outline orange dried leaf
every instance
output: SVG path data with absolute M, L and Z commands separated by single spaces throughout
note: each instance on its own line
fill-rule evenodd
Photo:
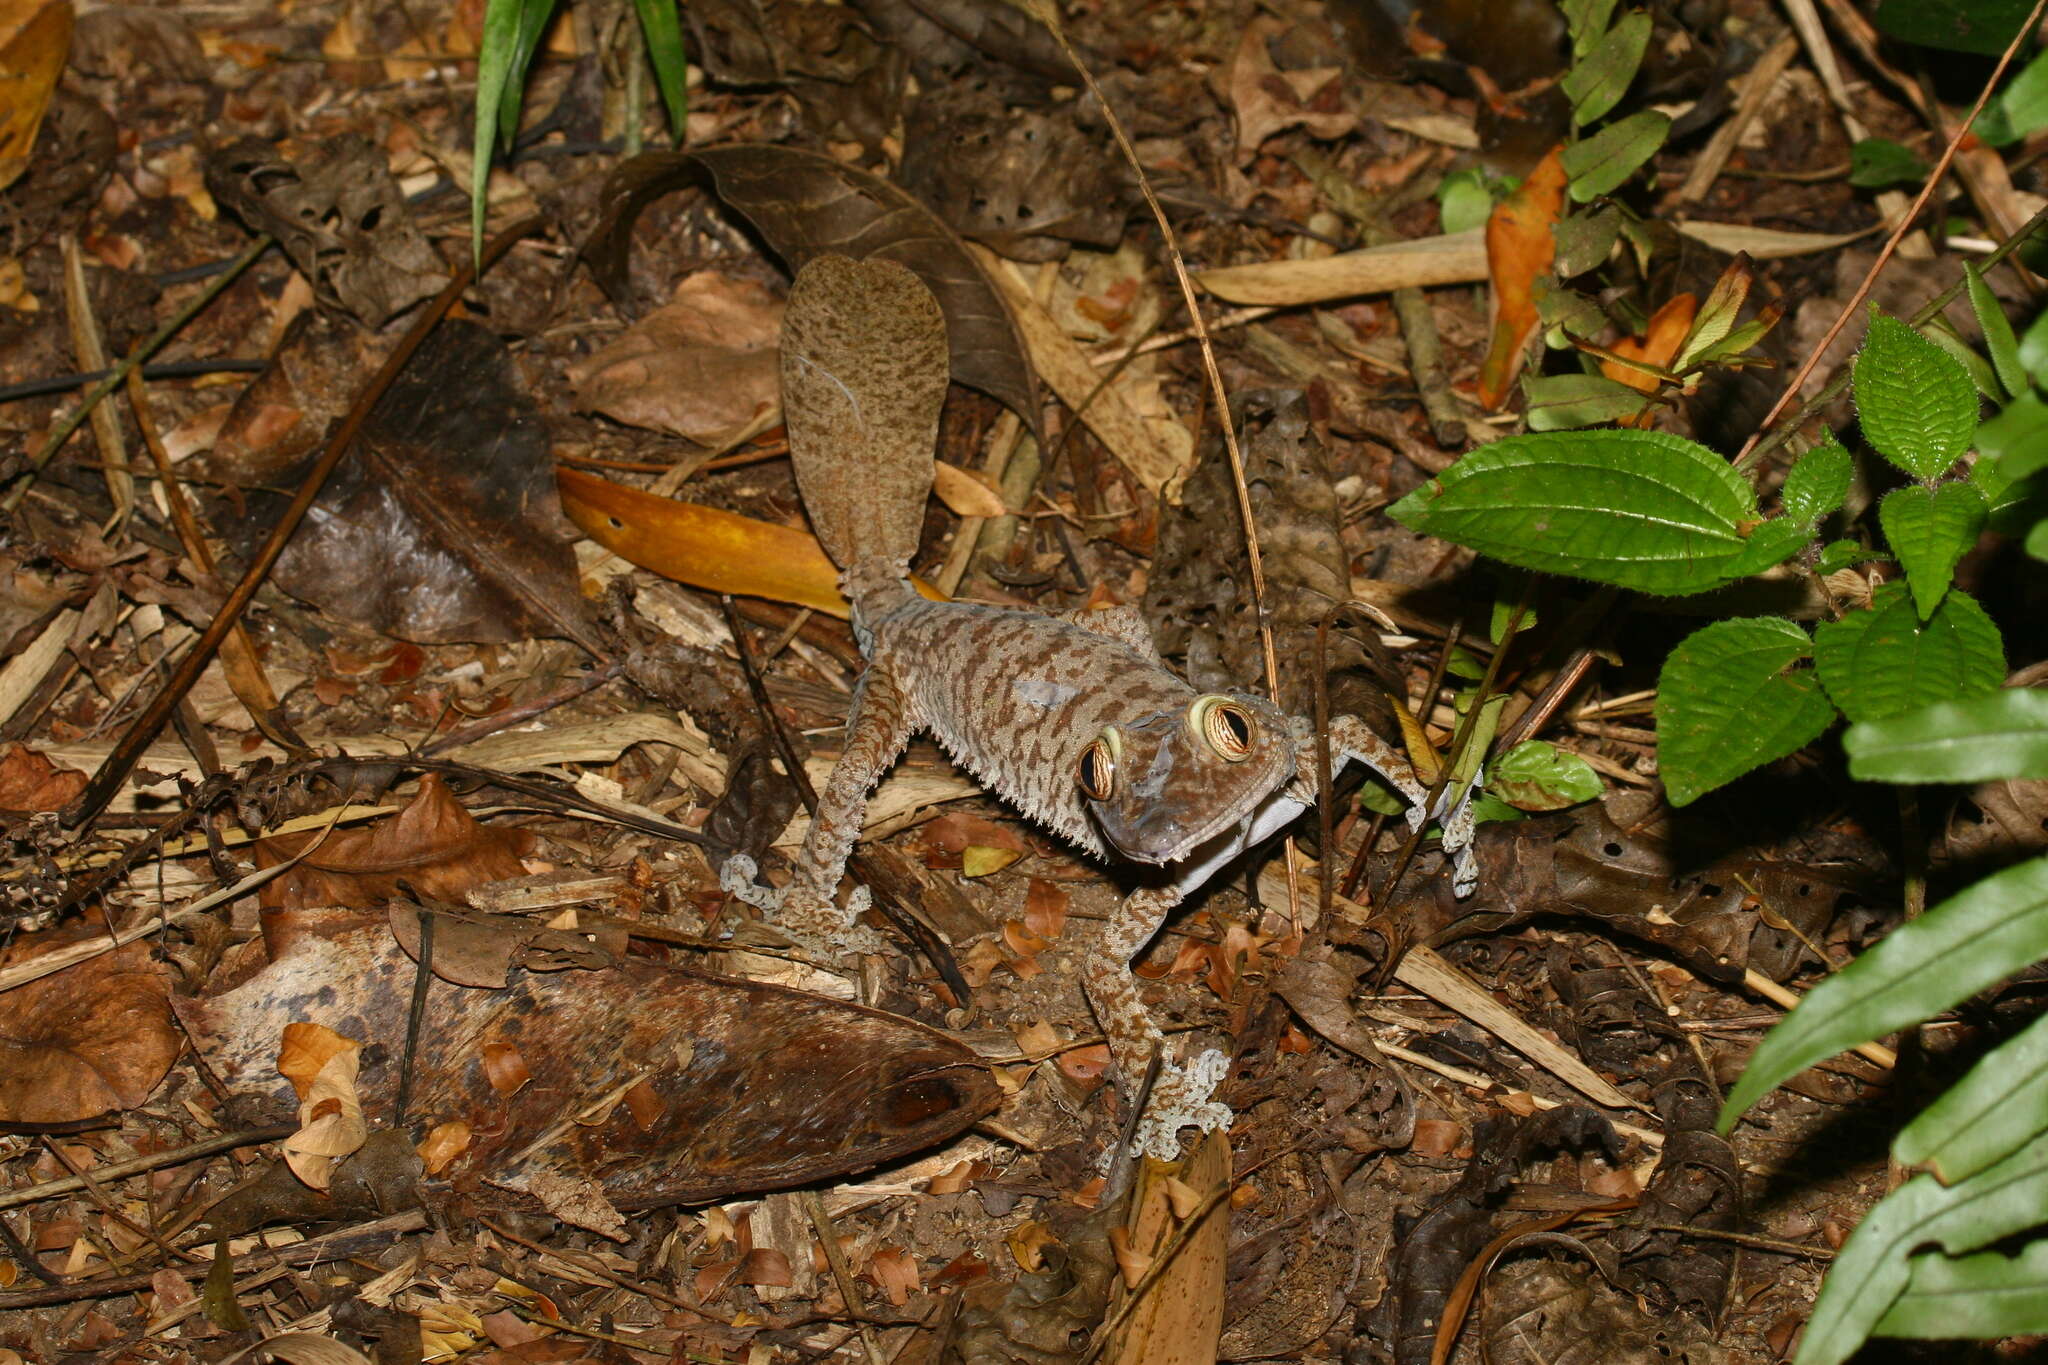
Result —
M 1514 193 L 1495 207 L 1486 227 L 1488 266 L 1492 287 L 1490 342 L 1479 383 L 1478 400 L 1489 410 L 1501 407 L 1526 357 L 1528 341 L 1539 323 L 1535 291 L 1536 280 L 1551 269 L 1555 255 L 1553 228 L 1564 207 L 1567 179 L 1562 165 L 1561 148 L 1550 151 Z
M 1057 1066 L 1063 1074 L 1076 1081 L 1088 1082 L 1098 1080 L 1112 1065 L 1112 1055 L 1106 1044 L 1095 1044 L 1085 1047 L 1062 1052 L 1057 1059 Z
M 1048 1023 L 1041 1020 L 1013 1029 L 1013 1035 L 1022 1053 L 1029 1058 L 1039 1058 L 1056 1054 L 1063 1045 L 1063 1041 Z
M 416 1147 L 427 1174 L 437 1174 L 468 1147 L 472 1136 L 471 1125 L 459 1119 L 437 1124 Z
M 1615 356 L 1668 368 L 1691 331 L 1697 307 L 1695 296 L 1690 293 L 1681 293 L 1659 308 L 1649 321 L 1644 338 L 1622 338 L 1609 348 Z M 1605 376 L 1647 394 L 1656 393 L 1660 382 L 1657 376 L 1613 360 L 1603 359 L 1600 367 Z M 1646 426 L 1653 412 L 1646 410 L 1622 421 L 1622 425 Z
M 906 1250 L 892 1246 L 878 1251 L 869 1263 L 868 1274 L 884 1292 L 893 1306 L 902 1307 L 920 1287 L 920 1276 L 915 1260 Z
M 991 519 L 1007 515 L 1008 511 L 1000 495 L 984 475 L 938 460 L 935 467 L 934 493 L 949 510 L 960 516 Z
M 276 1065 L 279 1073 L 291 1083 L 298 1098 L 303 1102 L 307 1099 L 315 1079 L 333 1057 L 360 1048 L 360 1044 L 320 1024 L 298 1020 L 284 1026 Z
M 425 775 L 413 800 L 395 816 L 364 829 L 335 831 L 303 860 L 259 889 L 259 904 L 268 911 L 333 906 L 368 908 L 401 895 L 401 878 L 416 895 L 458 903 L 473 886 L 527 874 L 521 856 L 531 840 L 523 831 L 486 827 L 475 821 L 437 775 Z M 262 839 L 251 848 L 258 868 L 266 868 L 288 860 L 319 835 L 317 831 Z
M 519 1049 L 512 1044 L 500 1042 L 485 1043 L 480 1052 L 486 1079 L 499 1095 L 511 1096 L 531 1080 L 531 1073 Z
M 1047 1224 L 1034 1220 L 1028 1220 L 1013 1228 L 1007 1235 L 1006 1241 L 1016 1263 L 1026 1272 L 1037 1273 L 1045 1267 L 1045 1251 L 1058 1246 L 1058 1240 Z
M 182 1050 L 183 1037 L 170 1019 L 167 971 L 151 961 L 151 944 L 138 941 L 0 993 L 0 1121 L 24 1123 L 66 1123 L 142 1104 Z M 106 933 L 97 926 L 80 926 L 21 938 L 0 960 L 0 966 L 12 967 Z
M 1130 1230 L 1118 1225 L 1110 1230 L 1109 1237 L 1118 1267 L 1126 1289 L 1135 1289 L 1152 1263 L 1152 1257 L 1136 1249 L 1132 1244 Z
M 961 872 L 963 877 L 976 878 L 988 876 L 1000 871 L 1019 860 L 1023 856 L 1018 850 L 971 843 L 963 849 L 961 855 Z
M 15 1 L 0 9 L 0 189 L 10 185 L 25 172 L 50 99 L 69 56 L 74 17 L 70 0 L 55 0 L 36 6 Z
M 1026 929 L 1038 937 L 1048 941 L 1057 940 L 1064 930 L 1070 898 L 1068 893 L 1055 884 L 1042 878 L 1033 877 L 1029 882 L 1025 902 L 1023 920 Z
M 19 744 L 13 744 L 0 757 L 0 809 L 19 811 L 55 811 L 70 803 L 84 788 L 87 782 L 86 774 L 78 770 L 58 767 L 44 755 Z

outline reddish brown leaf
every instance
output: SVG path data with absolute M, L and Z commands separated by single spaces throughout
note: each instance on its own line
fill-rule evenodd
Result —
M 635 426 L 667 432 L 705 446 L 725 446 L 755 430 L 779 406 L 778 333 L 783 304 L 758 282 L 701 270 L 682 279 L 669 303 L 651 312 L 594 355 L 569 369 L 579 406 Z
M 182 1037 L 173 1023 L 168 1004 L 168 971 L 151 960 L 151 944 L 139 941 L 0 994 L 0 1122 L 67 1123 L 142 1104 L 182 1050 Z M 105 933 L 102 928 L 80 926 L 22 938 L 0 961 L 0 966 L 14 966 Z
M 58 767 L 42 754 L 19 744 L 13 744 L 0 757 L 0 809 L 20 811 L 55 811 L 66 805 L 84 789 L 88 778 L 83 772 Z
M 1497 410 L 1504 401 L 1526 357 L 1527 343 L 1539 320 L 1535 297 L 1535 281 L 1550 270 L 1555 254 L 1553 227 L 1564 207 L 1566 182 L 1559 149 L 1552 149 L 1513 194 L 1496 206 L 1486 226 L 1486 241 L 1492 292 L 1490 345 L 1481 373 L 1478 394 L 1482 406 Z

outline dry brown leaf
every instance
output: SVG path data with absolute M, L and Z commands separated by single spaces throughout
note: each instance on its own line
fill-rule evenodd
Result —
M 1007 515 L 1008 511 L 1000 495 L 984 475 L 939 460 L 936 464 L 933 491 L 949 510 L 957 515 L 990 519 Z
M 1070 898 L 1068 893 L 1056 884 L 1041 878 L 1034 877 L 1029 881 L 1025 901 L 1023 920 L 1025 926 L 1033 935 L 1046 940 L 1057 940 L 1064 931 Z
M 1336 65 L 1281 72 L 1271 57 L 1267 42 L 1291 27 L 1283 20 L 1263 15 L 1246 26 L 1230 67 L 1227 91 L 1237 124 L 1236 148 L 1239 165 L 1251 160 L 1267 137 L 1298 125 L 1318 140 L 1336 139 L 1353 131 L 1358 123 L 1355 112 L 1325 97 L 1340 90 L 1344 67 Z
M 777 347 L 783 303 L 757 282 L 701 270 L 682 279 L 669 303 L 643 317 L 628 331 L 568 371 L 579 406 L 634 426 L 667 432 L 707 446 L 722 446 L 771 426 L 780 406 Z
M 1535 297 L 1535 281 L 1550 270 L 1556 253 L 1553 226 L 1563 211 L 1567 178 L 1562 166 L 1560 149 L 1552 149 L 1514 193 L 1495 207 L 1485 229 L 1489 272 L 1492 283 L 1490 343 L 1479 383 L 1479 401 L 1489 409 L 1499 409 L 1526 358 L 1527 342 L 1539 321 Z
M 58 767 L 42 754 L 20 744 L 13 744 L 0 757 L 0 809 L 16 811 L 55 811 L 65 806 L 83 790 L 88 780 L 86 774 L 74 769 Z
M 468 1147 L 472 1134 L 471 1125 L 460 1119 L 446 1121 L 436 1125 L 416 1147 L 427 1174 L 436 1175 Z
M 889 1246 L 877 1251 L 871 1260 L 867 1273 L 884 1292 L 893 1306 L 901 1308 L 920 1287 L 920 1276 L 915 1259 L 901 1247 Z
M 470 888 L 527 873 L 520 857 L 531 841 L 526 832 L 480 826 L 435 774 L 422 776 L 416 796 L 395 816 L 364 829 L 337 831 L 297 864 L 261 887 L 258 901 L 267 910 L 336 906 L 367 908 L 404 895 L 398 884 L 402 879 L 416 896 L 459 903 Z M 319 833 L 315 831 L 263 839 L 251 847 L 257 868 L 268 868 L 295 856 Z
M 183 1039 L 170 1018 L 167 971 L 152 961 L 150 944 L 140 940 L 0 994 L 0 1122 L 65 1123 L 143 1104 L 181 1051 Z M 83 925 L 21 938 L 0 960 L 0 967 L 15 966 L 106 934 L 103 928 Z
M 336 1165 L 361 1148 L 368 1137 L 368 1127 L 356 1086 L 361 1054 L 359 1047 L 352 1044 L 332 1053 L 302 1090 L 298 1130 L 282 1143 L 285 1163 L 311 1189 L 328 1189 Z M 279 1071 L 283 1072 L 286 1059 L 281 1056 Z M 285 1072 L 298 1089 L 299 1080 Z
M 0 6 L 0 188 L 6 188 L 25 172 L 52 93 L 63 70 L 70 49 L 74 19 L 70 0 L 8 0 Z
M 1193 1194 L 1196 1207 L 1223 1193 L 1230 1181 L 1229 1145 L 1222 1133 L 1210 1133 L 1176 1168 L 1147 1159 L 1134 1194 L 1129 1222 L 1128 1256 L 1149 1262 L 1157 1258 L 1176 1234 L 1187 1240 L 1136 1306 L 1101 1357 L 1105 1365 L 1210 1365 L 1216 1358 L 1225 1304 L 1224 1277 L 1230 1218 L 1220 1199 L 1196 1222 L 1189 1224 L 1177 1211 Z M 1118 1259 L 1125 1272 L 1127 1294 L 1130 1271 L 1124 1248 L 1118 1247 Z
M 284 1026 L 276 1064 L 278 1072 L 290 1082 L 297 1097 L 303 1104 L 316 1078 L 334 1056 L 359 1049 L 361 1044 L 317 1023 L 295 1021 Z

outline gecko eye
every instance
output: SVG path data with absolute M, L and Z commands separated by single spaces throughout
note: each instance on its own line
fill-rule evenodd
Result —
M 1079 762 L 1077 774 L 1079 785 L 1086 796 L 1097 801 L 1106 801 L 1114 794 L 1116 777 L 1116 762 L 1120 748 L 1120 741 L 1116 731 L 1112 728 L 1106 730 L 1084 752 Z
M 1228 762 L 1241 762 L 1251 757 L 1256 728 L 1252 715 L 1242 706 L 1224 696 L 1209 695 L 1198 698 L 1189 709 L 1189 723 L 1214 753 Z

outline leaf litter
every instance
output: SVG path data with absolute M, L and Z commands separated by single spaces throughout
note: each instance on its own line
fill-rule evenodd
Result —
M 1653 1350 L 1764 1359 L 1811 1301 L 1812 1256 L 1730 1250 L 1733 1232 L 1820 1252 L 1881 1191 L 1882 1165 L 1810 1140 L 1883 1105 L 1884 1074 L 1854 1058 L 1806 1074 L 1730 1147 L 1701 1116 L 1772 1015 L 1751 992 L 1809 984 L 1884 926 L 1897 872 L 1822 771 L 1789 758 L 1741 798 L 1673 811 L 1655 789 L 1644 669 L 1662 618 L 1638 612 L 1597 683 L 1533 722 L 1610 785 L 1602 799 L 1487 828 L 1488 903 L 1475 913 L 1405 862 L 1366 794 L 1296 834 L 1320 863 L 1268 864 L 1261 901 L 1221 888 L 1174 923 L 1140 975 L 1186 1028 L 1235 1044 L 1232 1130 L 1180 1173 L 1098 1174 L 1142 1077 L 1118 1086 L 1074 980 L 1117 888 L 918 747 L 875 805 L 867 872 L 917 945 L 850 979 L 758 952 L 764 935 L 719 893 L 703 851 L 788 849 L 804 823 L 773 731 L 809 730 L 826 770 L 858 656 L 779 453 L 774 319 L 788 271 L 824 250 L 891 256 L 920 271 L 947 308 L 955 374 L 937 452 L 958 475 L 927 515 L 917 568 L 964 597 L 1051 609 L 1143 602 L 1157 643 L 1203 687 L 1255 683 L 1262 655 L 1219 419 L 1240 426 L 1284 693 L 1445 751 L 1495 648 L 1485 609 L 1524 592 L 1378 515 L 1443 465 L 1390 288 L 1422 289 L 1469 430 L 1537 355 L 1552 209 L 1510 198 L 1497 241 L 1444 237 L 1432 189 L 1451 170 L 1529 177 L 1561 132 L 1562 27 L 1550 5 L 1514 5 L 1475 30 L 1445 16 L 1119 5 L 1068 20 L 1173 214 L 1180 249 L 1216 297 L 1297 311 L 1212 318 L 1232 410 L 1212 412 L 1138 187 L 1064 54 L 1020 9 L 976 0 L 687 6 L 696 85 L 684 151 L 619 154 L 614 58 L 578 23 L 550 31 L 513 158 L 490 182 L 494 226 L 539 203 L 556 222 L 494 266 L 375 407 L 251 608 L 253 653 L 304 752 L 254 732 L 246 709 L 207 705 L 145 750 L 136 785 L 82 832 L 57 819 L 165 675 L 136 640 L 203 627 L 373 370 L 464 254 L 467 88 L 479 8 L 431 2 L 408 13 L 100 10 L 79 15 L 60 82 L 5 93 L 13 272 L 0 271 L 0 381 L 67 379 L 76 311 L 123 357 L 262 230 L 280 240 L 151 359 L 139 395 L 227 561 L 203 568 L 169 526 L 170 491 L 137 460 L 135 514 L 113 528 L 101 437 L 77 433 L 9 514 L 0 801 L 11 846 L 0 998 L 0 1199 L 11 1237 L 0 1259 L 1 1350 L 105 1348 L 123 1327 L 257 1339 L 229 1310 L 308 1272 L 234 1240 L 199 1313 L 205 1251 L 266 1226 L 367 1236 L 396 1281 L 330 1259 L 361 1297 L 298 1321 L 337 1338 L 530 1353 L 551 1321 L 610 1331 L 633 1358 L 793 1359 L 842 1346 L 850 1318 L 919 1353 L 1068 1359 L 1092 1332 L 1115 1359 L 1429 1357 L 1452 1304 L 1497 1357 Z M 1721 175 L 1706 204 L 1759 258 L 1837 247 L 1874 212 L 1840 185 Z M 1608 353 L 1660 365 L 1714 279 L 1662 278 L 1654 267 L 1598 320 Z M 1551 680 L 1584 601 L 1552 583 L 1498 674 L 1510 730 Z M 1659 17 L 1655 85 L 1719 111 L 1735 25 Z M 2039 844 L 2038 793 L 2010 782 L 1977 789 L 1945 837 L 1958 865 Z M 741 630 L 766 676 L 754 705 L 715 610 L 654 611 L 653 579 L 617 555 L 742 598 Z M 1832 119 L 1778 115 L 1748 137 L 1743 170 L 1807 172 L 1834 152 Z M 1313 145 L 1373 202 L 1390 240 L 1358 240 L 1299 154 Z M 77 403 L 78 382 L 0 403 L 0 422 L 27 452 Z M 1820 305 L 1846 292 L 1826 255 L 1757 270 Z M 1561 1052 L 1632 1106 L 1593 1117 L 1557 1069 Z M 1491 1002 L 1459 1009 L 1407 985 L 1430 960 Z M 21 1133 L 50 1127 L 121 1218 Z M 23 3 L 3 16 L 54 35 L 71 6 Z M 824 1238 L 842 1243 L 858 1311 L 824 1265 Z M 130 406 L 106 400 L 130 452 L 145 450 Z M 44 955 L 89 953 L 56 973 L 4 975 Z M 200 1254 L 172 1261 L 135 1226 Z

